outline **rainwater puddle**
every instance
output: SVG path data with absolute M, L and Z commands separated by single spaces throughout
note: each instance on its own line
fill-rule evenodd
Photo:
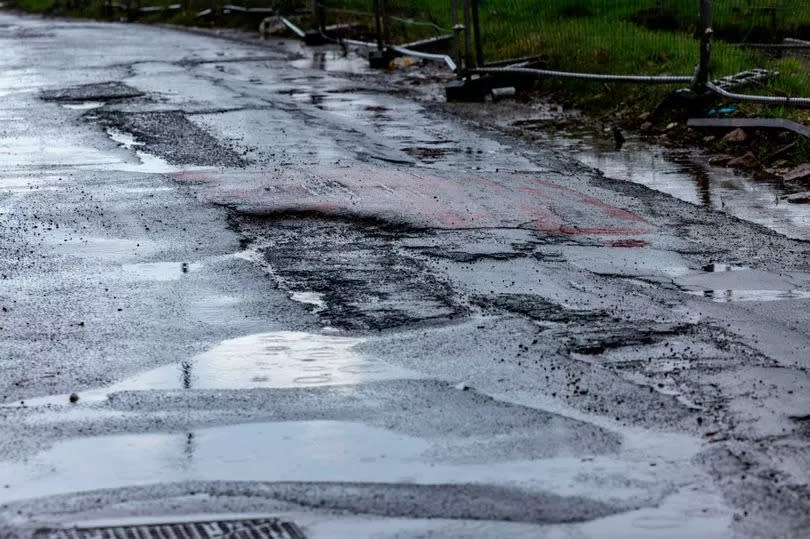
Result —
M 291 299 L 300 303 L 315 306 L 315 312 L 319 312 L 326 309 L 326 304 L 323 298 L 323 294 L 314 292 L 291 292 Z
M 643 479 L 644 484 L 656 479 L 646 466 L 639 472 L 637 463 L 596 456 L 592 458 L 565 457 L 536 460 L 502 461 L 470 465 L 436 462 L 424 457 L 435 447 L 433 441 L 353 422 L 335 421 L 292 421 L 288 422 L 239 424 L 172 433 L 99 436 L 66 440 L 23 462 L 3 463 L 0 472 L 0 503 L 90 490 L 187 481 L 224 481 L 392 483 L 426 485 L 488 484 L 517 487 L 536 492 L 550 492 L 565 496 L 587 496 L 580 503 L 587 503 L 599 490 L 617 504 L 626 499 L 634 506 L 643 491 L 626 485 Z M 700 525 L 718 529 L 729 522 L 730 514 L 720 498 L 697 490 L 666 497 L 660 505 L 619 514 L 584 524 L 595 532 L 617 532 L 634 529 L 642 531 L 632 537 L 672 537 Z M 656 530 L 665 530 L 670 535 L 656 535 Z
M 117 162 L 106 163 L 101 167 L 94 165 L 79 168 L 85 168 L 111 170 L 123 172 L 136 172 L 150 174 L 168 174 L 189 171 L 198 171 L 211 170 L 213 167 L 195 166 L 176 166 L 171 164 L 163 158 L 135 148 L 143 146 L 143 142 L 138 142 L 133 135 L 113 128 L 108 128 L 107 133 L 110 138 L 124 148 L 130 150 L 134 151 L 140 163 Z
M 131 193 L 142 194 L 146 193 L 169 192 L 175 191 L 177 189 L 174 187 L 163 186 L 165 187 L 137 187 L 127 188 L 121 189 L 122 192 Z
M 422 464 L 412 470 L 404 468 L 403 463 L 415 460 L 429 447 L 429 443 L 420 439 L 354 423 L 324 421 L 246 424 L 204 429 L 186 433 L 121 435 L 83 438 L 65 441 L 19 465 L 7 464 L 0 467 L 0 485 L 9 485 L 0 489 L 0 502 L 86 490 L 191 480 L 281 481 L 402 481 L 418 470 L 423 481 L 429 480 L 429 466 Z
M 796 272 L 775 273 L 752 269 L 742 266 L 715 263 L 704 267 L 702 273 L 679 276 L 673 280 L 685 293 L 704 297 L 716 302 L 761 301 L 773 301 L 803 299 L 810 299 L 810 275 Z
M 87 102 L 75 103 L 64 103 L 60 105 L 65 109 L 82 111 L 89 110 L 99 108 L 105 105 L 105 102 L 97 101 L 85 101 Z
M 199 389 L 231 389 L 276 388 L 353 384 L 376 381 L 402 379 L 418 379 L 423 377 L 418 373 L 363 356 L 354 348 L 365 339 L 296 332 L 283 331 L 252 335 L 224 341 L 213 349 L 184 362 L 160 367 L 140 374 L 111 386 L 82 393 L 80 403 L 105 401 L 110 393 L 125 391 Z M 68 405 L 67 394 L 26 400 L 26 406 L 53 405 Z
M 122 146 L 127 149 L 132 149 L 136 146 L 140 146 L 144 144 L 137 141 L 134 135 L 124 132 L 114 128 L 108 128 L 107 131 L 108 136 L 114 141 Z
M 338 50 L 333 50 L 329 51 L 313 51 L 311 57 L 307 57 L 290 62 L 293 67 L 301 69 L 312 69 L 330 72 L 365 73 L 370 71 L 368 60 L 353 53 L 345 54 Z M 306 54 L 310 51 L 301 51 Z
M 770 182 L 746 178 L 730 169 L 707 166 L 708 157 L 696 151 L 674 151 L 630 138 L 621 150 L 616 150 L 613 141 L 591 131 L 582 133 L 562 133 L 572 138 L 561 137 L 557 134 L 539 133 L 544 142 L 571 154 L 583 163 L 599 170 L 608 177 L 638 183 L 694 204 L 721 211 L 764 226 L 792 238 L 810 240 L 810 204 L 789 204 L 779 198 L 786 194 L 778 182 Z
M 158 263 L 149 263 L 127 264 L 123 265 L 121 269 L 126 275 L 130 276 L 136 280 L 147 281 L 171 281 L 179 279 L 190 272 L 197 271 L 202 268 L 202 264 L 198 263 L 176 262 L 160 262 Z

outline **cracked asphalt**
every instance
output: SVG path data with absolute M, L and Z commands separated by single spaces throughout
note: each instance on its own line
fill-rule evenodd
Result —
M 261 42 L 155 27 L 46 19 L 0 13 L 0 536 L 27 537 L 44 528 L 149 522 L 153 519 L 263 515 L 294 521 L 308 537 L 514 536 L 547 537 L 804 537 L 810 534 L 808 471 L 810 268 L 807 243 L 586 167 L 552 145 L 532 143 L 489 127 L 477 107 L 441 103 L 442 74 L 428 67 L 386 75 L 369 72 L 362 58 L 281 40 Z

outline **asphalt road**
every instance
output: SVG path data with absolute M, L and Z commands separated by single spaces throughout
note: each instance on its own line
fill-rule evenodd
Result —
M 810 267 L 808 245 L 763 227 L 589 170 L 565 153 L 476 126 L 474 108 L 440 104 L 436 73 L 421 69 L 386 76 L 366 71 L 363 60 L 280 40 L 253 44 L 154 27 L 47 20 L 1 13 L 0 29 L 0 535 L 26 536 L 43 527 L 245 515 L 276 516 L 297 524 L 308 537 L 380 536 L 673 537 L 806 537 L 810 532 L 808 473 Z

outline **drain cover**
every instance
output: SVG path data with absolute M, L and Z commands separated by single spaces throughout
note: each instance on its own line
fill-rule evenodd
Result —
M 201 522 L 153 524 L 147 525 L 39 530 L 34 536 L 38 539 L 143 539 L 160 538 L 171 539 L 248 538 L 257 539 L 261 538 L 276 539 L 305 539 L 303 532 L 296 524 L 275 519 L 253 519 L 249 520 L 230 520 Z

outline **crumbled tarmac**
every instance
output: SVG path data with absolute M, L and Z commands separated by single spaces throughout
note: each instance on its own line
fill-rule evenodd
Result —
M 105 101 L 129 99 L 143 97 L 144 93 L 126 84 L 115 81 L 110 82 L 89 84 L 60 89 L 45 90 L 41 92 L 41 98 L 46 101 L 69 102 L 94 101 Z
M 397 238 L 408 232 L 393 232 L 389 226 L 363 225 L 344 219 L 258 219 L 253 218 L 239 229 L 253 237 L 271 272 L 290 292 L 313 292 L 321 295 L 325 303 L 318 313 L 327 325 L 353 331 L 377 331 L 403 328 L 419 324 L 447 322 L 464 316 L 468 311 L 457 299 L 448 284 L 426 270 L 421 262 L 397 247 Z
M 166 159 L 170 163 L 176 165 L 187 165 L 229 167 L 244 167 L 247 163 L 243 158 L 224 146 L 208 133 L 189 120 L 183 112 L 177 111 L 131 113 L 108 111 L 93 115 L 93 120 L 106 127 L 111 127 L 132 135 L 142 146 L 144 151 Z

